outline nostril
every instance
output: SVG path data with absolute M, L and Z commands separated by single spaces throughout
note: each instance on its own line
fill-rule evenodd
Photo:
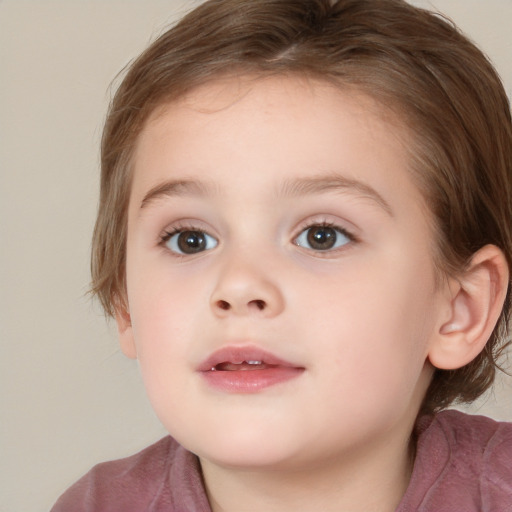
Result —
M 253 300 L 255 301 L 251 301 L 259 310 L 263 310 L 265 307 L 265 301 L 261 300 Z
M 217 303 L 218 307 L 223 310 L 229 310 L 231 306 L 230 305 L 227 301 L 223 300 L 219 300 Z
M 238 311 L 238 306 L 236 301 L 233 303 L 221 299 L 214 302 L 215 307 L 219 310 L 226 311 Z M 248 310 L 255 309 L 262 311 L 267 308 L 267 301 L 259 299 L 255 299 L 248 302 L 246 306 Z M 240 311 L 244 310 L 242 308 Z

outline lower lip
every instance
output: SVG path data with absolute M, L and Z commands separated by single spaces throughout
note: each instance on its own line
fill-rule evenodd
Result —
M 236 393 L 255 393 L 267 388 L 289 381 L 298 377 L 304 372 L 303 368 L 277 366 L 275 367 L 259 370 L 208 371 L 202 372 L 203 377 L 211 387 L 227 392 Z

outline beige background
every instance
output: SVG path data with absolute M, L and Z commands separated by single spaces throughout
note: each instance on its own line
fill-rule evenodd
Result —
M 6 512 L 47 511 L 59 494 L 97 461 L 128 455 L 164 435 L 145 398 L 135 362 L 125 359 L 119 352 L 113 328 L 106 323 L 100 311 L 87 297 L 90 238 L 97 200 L 98 146 L 102 122 L 109 96 L 108 85 L 116 73 L 170 22 L 196 2 L 181 0 L 0 0 L 0 343 L 1 414 L 0 431 L 0 510 Z M 437 0 L 431 3 L 453 18 L 489 54 L 502 75 L 510 96 L 512 89 L 512 0 Z M 501 380 L 495 394 L 472 409 L 496 418 L 512 420 L 512 378 Z

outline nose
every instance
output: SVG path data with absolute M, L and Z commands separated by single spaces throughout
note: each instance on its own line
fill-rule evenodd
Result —
M 221 271 L 211 297 L 211 306 L 214 313 L 217 317 L 240 316 L 250 316 L 254 315 L 266 318 L 276 317 L 284 310 L 284 298 L 281 290 L 274 277 L 264 270 L 261 265 L 251 264 L 229 263 Z

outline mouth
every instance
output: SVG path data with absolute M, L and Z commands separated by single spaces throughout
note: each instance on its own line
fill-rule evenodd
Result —
M 225 392 L 238 393 L 254 393 L 269 387 L 278 385 L 298 377 L 304 372 L 305 368 L 280 358 L 259 348 L 246 346 L 238 347 L 231 346 L 216 351 L 199 366 L 198 370 L 209 386 Z
M 278 366 L 276 365 L 268 364 L 262 361 L 254 360 L 248 360 L 250 361 L 232 362 L 228 362 L 228 361 L 220 363 L 211 368 L 210 371 L 253 371 L 264 370 Z

